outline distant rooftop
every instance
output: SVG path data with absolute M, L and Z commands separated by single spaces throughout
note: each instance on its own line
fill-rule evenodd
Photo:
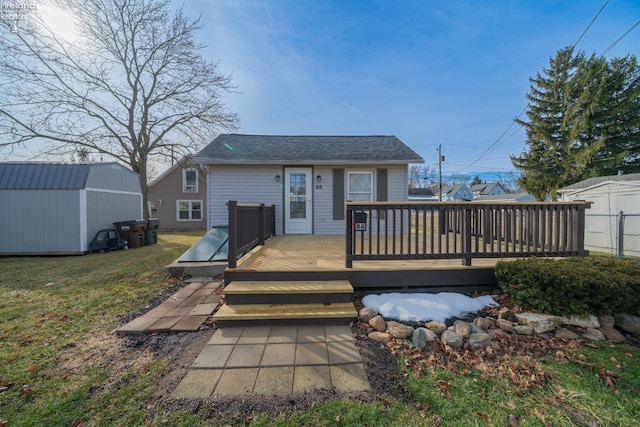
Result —
M 632 182 L 636 181 L 640 182 L 640 173 L 632 173 L 630 174 L 615 175 L 609 176 L 605 176 L 590 178 L 584 180 L 562 188 L 557 191 L 561 192 L 581 189 L 588 188 L 601 183 L 606 182 Z

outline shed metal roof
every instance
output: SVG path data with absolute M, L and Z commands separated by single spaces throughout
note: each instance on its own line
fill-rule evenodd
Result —
M 72 190 L 85 188 L 87 180 L 92 164 L 86 163 L 75 164 L 61 163 L 21 162 L 5 162 L 0 164 L 0 189 L 12 189 L 16 190 L 25 189 L 33 189 Z
M 626 174 L 609 176 L 605 176 L 590 178 L 584 180 L 562 188 L 557 191 L 561 192 L 567 192 L 573 190 L 585 189 L 593 186 L 599 184 L 606 182 L 629 182 L 640 181 L 640 173 L 633 173 L 629 174 Z
M 289 164 L 316 163 L 423 163 L 425 160 L 395 136 L 304 136 L 225 134 L 221 134 L 195 156 L 192 162 L 236 164 L 268 163 Z

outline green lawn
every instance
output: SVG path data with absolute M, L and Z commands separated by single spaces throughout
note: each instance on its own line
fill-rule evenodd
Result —
M 491 425 L 552 426 L 597 425 L 637 425 L 640 414 L 640 352 L 637 347 L 601 345 L 596 348 L 582 347 L 573 362 L 535 361 L 545 380 L 533 387 L 524 387 L 506 375 L 494 375 L 475 367 L 455 373 L 436 365 L 425 371 L 404 367 L 404 359 L 398 358 L 398 368 L 407 391 L 403 398 L 381 396 L 365 403 L 347 399 L 318 404 L 304 410 L 286 412 L 273 419 L 258 413 L 249 420 L 238 420 L 231 414 L 225 420 L 211 420 L 206 409 L 216 403 L 187 406 L 194 409 L 173 410 L 167 396 L 157 396 L 159 383 L 172 369 L 171 358 L 153 356 L 141 348 L 134 360 L 129 353 L 120 357 L 116 345 L 119 338 L 111 333 L 122 317 L 147 305 L 172 283 L 163 276 L 163 267 L 173 261 L 197 239 L 200 233 L 160 234 L 158 245 L 124 251 L 75 257 L 0 258 L 0 425 L 16 426 L 147 425 L 172 425 L 249 424 L 254 426 L 347 425 L 396 426 L 440 425 L 445 426 Z M 519 363 L 512 359 L 498 371 L 507 372 Z M 101 357 L 112 351 L 110 363 L 100 363 Z M 411 357 L 429 357 L 426 352 L 416 356 Z

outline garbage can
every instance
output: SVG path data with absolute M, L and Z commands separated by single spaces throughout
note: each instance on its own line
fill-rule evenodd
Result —
M 147 221 L 147 228 L 145 232 L 145 245 L 157 244 L 157 231 L 159 227 L 159 220 L 155 218 L 149 218 Z
M 128 240 L 130 248 L 138 248 L 144 246 L 144 241 L 145 233 L 147 226 L 146 220 L 128 220 L 130 221 L 115 222 L 114 225 L 120 235 Z

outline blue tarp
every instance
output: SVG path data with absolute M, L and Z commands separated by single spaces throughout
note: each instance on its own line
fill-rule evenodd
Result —
M 226 261 L 228 258 L 228 226 L 215 226 L 210 230 L 177 260 L 179 262 L 195 262 Z

